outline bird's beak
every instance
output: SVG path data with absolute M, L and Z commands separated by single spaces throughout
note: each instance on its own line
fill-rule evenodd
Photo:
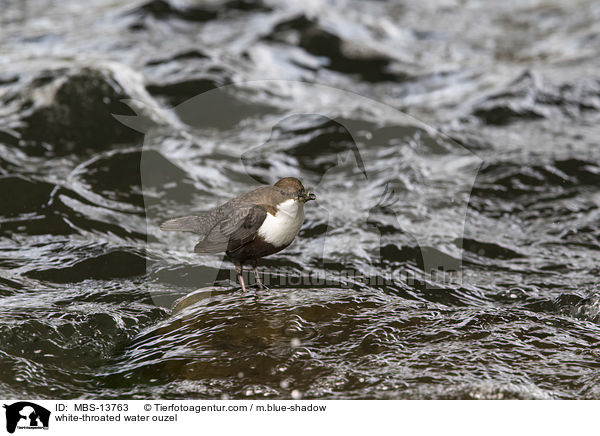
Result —
M 307 192 L 306 192 L 302 198 L 303 201 L 306 202 L 311 200 L 315 200 L 316 199 L 316 195 L 313 192 L 309 191 Z

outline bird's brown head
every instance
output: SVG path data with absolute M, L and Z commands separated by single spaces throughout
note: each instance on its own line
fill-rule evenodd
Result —
M 273 185 L 279 189 L 282 194 L 288 198 L 292 198 L 297 199 L 300 201 L 305 202 L 316 199 L 316 195 L 310 191 L 306 191 L 304 187 L 301 182 L 297 178 L 291 177 L 287 177 L 281 179 Z

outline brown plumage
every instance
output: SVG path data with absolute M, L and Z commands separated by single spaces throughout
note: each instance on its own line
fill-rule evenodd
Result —
M 280 180 L 272 186 L 264 186 L 239 196 L 219 206 L 195 216 L 188 216 L 167 221 L 159 227 L 166 231 L 186 231 L 199 234 L 201 238 L 194 248 L 195 252 L 202 254 L 224 252 L 235 264 L 242 290 L 246 291 L 242 276 L 243 263 L 248 262 L 252 265 L 258 285 L 262 288 L 257 269 L 257 259 L 280 251 L 290 244 L 303 219 L 303 204 L 316 198 L 312 192 L 306 192 L 301 182 L 292 176 Z M 292 218 L 279 209 L 282 204 L 289 205 L 299 210 L 297 217 Z M 282 233 L 292 238 L 281 238 Z M 298 226 L 292 229 L 285 226 Z

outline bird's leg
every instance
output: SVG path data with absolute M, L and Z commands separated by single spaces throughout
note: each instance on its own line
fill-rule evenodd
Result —
M 257 284 L 260 290 L 264 290 L 264 286 L 261 281 L 260 278 L 257 267 L 257 263 L 256 259 L 254 259 L 251 264 L 253 269 L 256 281 Z
M 242 288 L 242 292 L 245 293 L 246 291 L 242 273 L 243 271 L 243 265 L 240 263 L 235 263 L 236 273 L 237 271 L 237 277 L 240 284 Z

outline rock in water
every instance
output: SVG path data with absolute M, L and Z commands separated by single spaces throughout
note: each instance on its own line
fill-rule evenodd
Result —
M 67 77 L 56 75 L 48 86 L 49 90 L 55 89 L 49 100 L 41 102 L 34 98 L 33 108 L 24 120 L 24 124 L 21 133 L 24 140 L 50 144 L 56 153 L 64 154 L 92 149 L 104 149 L 115 144 L 140 142 L 143 138 L 142 134 L 126 126 L 116 119 L 112 114 L 127 115 L 136 115 L 122 100 L 134 98 L 133 92 L 127 92 L 111 70 L 86 67 L 67 73 Z

